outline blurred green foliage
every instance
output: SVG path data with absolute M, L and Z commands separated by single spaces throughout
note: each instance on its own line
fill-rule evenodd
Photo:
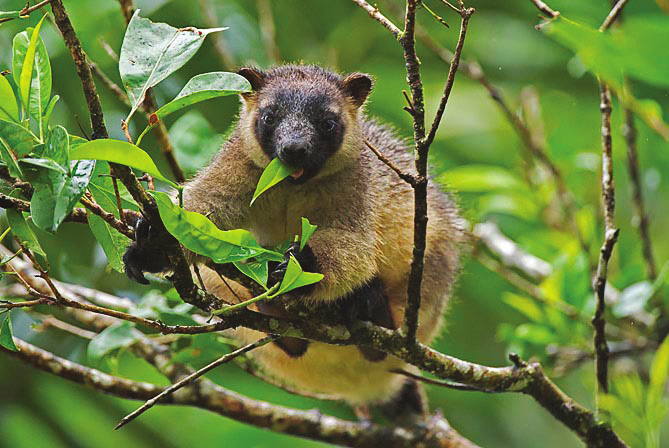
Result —
M 521 247 L 551 263 L 552 272 L 539 286 L 546 303 L 534 300 L 473 258 L 465 262 L 443 334 L 435 348 L 452 355 L 488 365 L 505 365 L 509 350 L 544 361 L 550 373 L 552 348 L 590 350 L 591 330 L 587 323 L 594 307 L 589 270 L 604 236 L 600 204 L 600 130 L 599 91 L 593 72 L 602 74 L 629 98 L 648 100 L 634 110 L 645 117 L 637 120 L 642 185 L 649 214 L 656 265 L 661 269 L 669 258 L 669 243 L 662 230 L 669 227 L 669 144 L 658 134 L 657 117 L 667 118 L 669 69 L 667 65 L 666 2 L 630 2 L 624 11 L 622 30 L 615 28 L 605 37 L 595 32 L 611 7 L 607 0 L 580 2 L 553 0 L 549 5 L 579 26 L 563 21 L 542 32 L 535 30 L 537 11 L 529 2 L 467 1 L 476 9 L 465 46 L 464 57 L 477 60 L 511 107 L 523 117 L 561 171 L 576 203 L 578 225 L 591 250 L 586 255 L 565 223 L 564 211 L 555 200 L 556 188 L 547 173 L 528 162 L 527 151 L 506 118 L 479 83 L 460 73 L 431 153 L 433 174 L 445 187 L 457 191 L 463 213 L 471 222 L 492 221 Z M 197 409 L 156 407 L 120 432 L 110 431 L 122 415 L 137 407 L 135 403 L 107 397 L 34 370 L 4 355 L 0 360 L 0 446 L 13 447 L 198 446 L 305 447 L 319 444 L 252 428 Z M 402 110 L 406 75 L 401 50 L 390 34 L 352 2 L 309 1 L 309 8 L 295 0 L 273 0 L 271 6 L 276 33 L 275 44 L 282 61 L 322 64 L 344 72 L 360 71 L 372 74 L 376 81 L 367 111 L 411 138 L 411 117 Z M 175 97 L 190 78 L 202 72 L 231 71 L 244 64 L 271 65 L 261 28 L 257 2 L 246 0 L 183 2 L 165 0 L 135 1 L 143 16 L 178 27 L 231 27 L 228 31 L 208 37 L 196 57 L 154 90 L 160 106 Z M 529 398 L 510 394 L 488 395 L 427 387 L 432 408 L 441 408 L 457 430 L 485 447 L 561 447 L 579 444 L 574 436 Z M 622 231 L 609 267 L 609 282 L 621 292 L 609 318 L 622 327 L 631 314 L 669 306 L 665 268 L 656 282 L 647 278 L 634 212 L 622 133 L 624 117 L 620 102 L 614 99 L 613 131 L 616 190 L 616 224 Z M 184 304 L 142 288 L 107 267 L 105 254 L 81 224 L 64 223 L 55 235 L 34 228 L 55 277 L 137 299 L 137 314 L 183 324 Z M 613 394 L 607 402 L 622 436 L 633 446 L 668 446 L 667 417 L 656 421 L 667 401 L 657 395 L 666 386 L 666 341 L 663 350 L 613 365 L 611 379 Z M 19 311 L 11 313 L 14 334 L 59 355 L 134 379 L 166 384 L 166 379 L 122 348 L 133 338 L 133 328 L 123 325 L 109 329 L 94 345 L 56 330 L 35 331 L 36 318 Z M 179 160 L 189 174 L 206 164 L 235 120 L 238 103 L 230 98 L 217 98 L 164 118 Z M 120 85 L 117 64 L 104 47 L 119 53 L 125 26 L 117 1 L 69 0 L 65 4 L 86 51 L 100 69 Z M 55 26 L 47 18 L 40 32 L 51 63 L 52 93 L 61 96 L 51 118 L 74 134 L 90 134 L 87 110 L 72 61 Z M 317 407 L 323 412 L 351 418 L 346 406 L 296 397 L 260 382 L 231 365 L 210 373 L 212 379 L 247 396 L 302 409 Z M 435 111 L 448 66 L 419 42 L 428 117 Z M 593 406 L 595 383 L 590 361 L 570 368 L 558 383 L 569 395 L 585 405 Z M 177 358 L 200 366 L 219 355 L 225 344 L 213 335 L 202 335 L 182 343 Z M 422 10 L 418 20 L 433 39 L 452 49 L 457 37 L 457 18 L 436 1 L 427 3 L 452 25 L 448 30 Z M 41 13 L 0 25 L 0 69 L 10 68 L 13 35 L 38 24 Z M 130 110 L 102 85 L 98 85 L 111 137 L 123 140 L 120 123 Z M 170 172 L 150 131 L 143 143 L 164 174 Z M 145 115 L 137 113 L 129 129 L 135 137 L 148 123 Z M 400 1 L 385 0 L 378 5 L 391 18 Z M 3 1 L 2 10 L 21 9 L 23 1 Z M 225 59 L 216 52 L 217 43 L 228 51 Z M 567 305 L 574 315 L 563 312 Z

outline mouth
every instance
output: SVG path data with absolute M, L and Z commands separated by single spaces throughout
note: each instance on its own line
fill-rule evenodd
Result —
M 295 180 L 299 179 L 304 173 L 304 168 L 299 168 L 289 175 Z

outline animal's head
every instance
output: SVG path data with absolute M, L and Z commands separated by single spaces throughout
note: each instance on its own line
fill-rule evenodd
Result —
M 250 158 L 261 168 L 277 156 L 281 161 L 295 169 L 291 179 L 293 183 L 302 183 L 317 176 L 324 176 L 345 168 L 355 162 L 359 154 L 361 137 L 357 114 L 372 89 L 372 80 L 369 75 L 354 73 L 344 77 L 316 66 L 290 66 L 281 66 L 265 72 L 255 68 L 242 68 L 238 73 L 249 81 L 253 92 L 243 95 L 242 130 L 247 145 L 251 150 Z

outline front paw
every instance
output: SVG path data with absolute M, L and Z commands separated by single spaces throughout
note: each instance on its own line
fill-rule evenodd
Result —
M 139 215 L 134 224 L 135 232 L 135 241 L 127 248 L 123 258 L 126 274 L 130 279 L 142 284 L 149 284 L 149 282 L 144 276 L 144 272 L 158 273 L 166 271 L 170 267 L 168 255 L 162 250 L 157 233 L 148 222 L 148 221 Z

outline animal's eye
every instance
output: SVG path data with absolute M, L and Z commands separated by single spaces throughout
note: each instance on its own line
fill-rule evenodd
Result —
M 275 116 L 272 112 L 268 111 L 264 112 L 261 116 L 261 120 L 263 124 L 269 126 L 275 123 Z
M 332 119 L 324 120 L 321 124 L 321 129 L 325 132 L 330 133 L 336 130 L 338 125 L 336 121 Z

